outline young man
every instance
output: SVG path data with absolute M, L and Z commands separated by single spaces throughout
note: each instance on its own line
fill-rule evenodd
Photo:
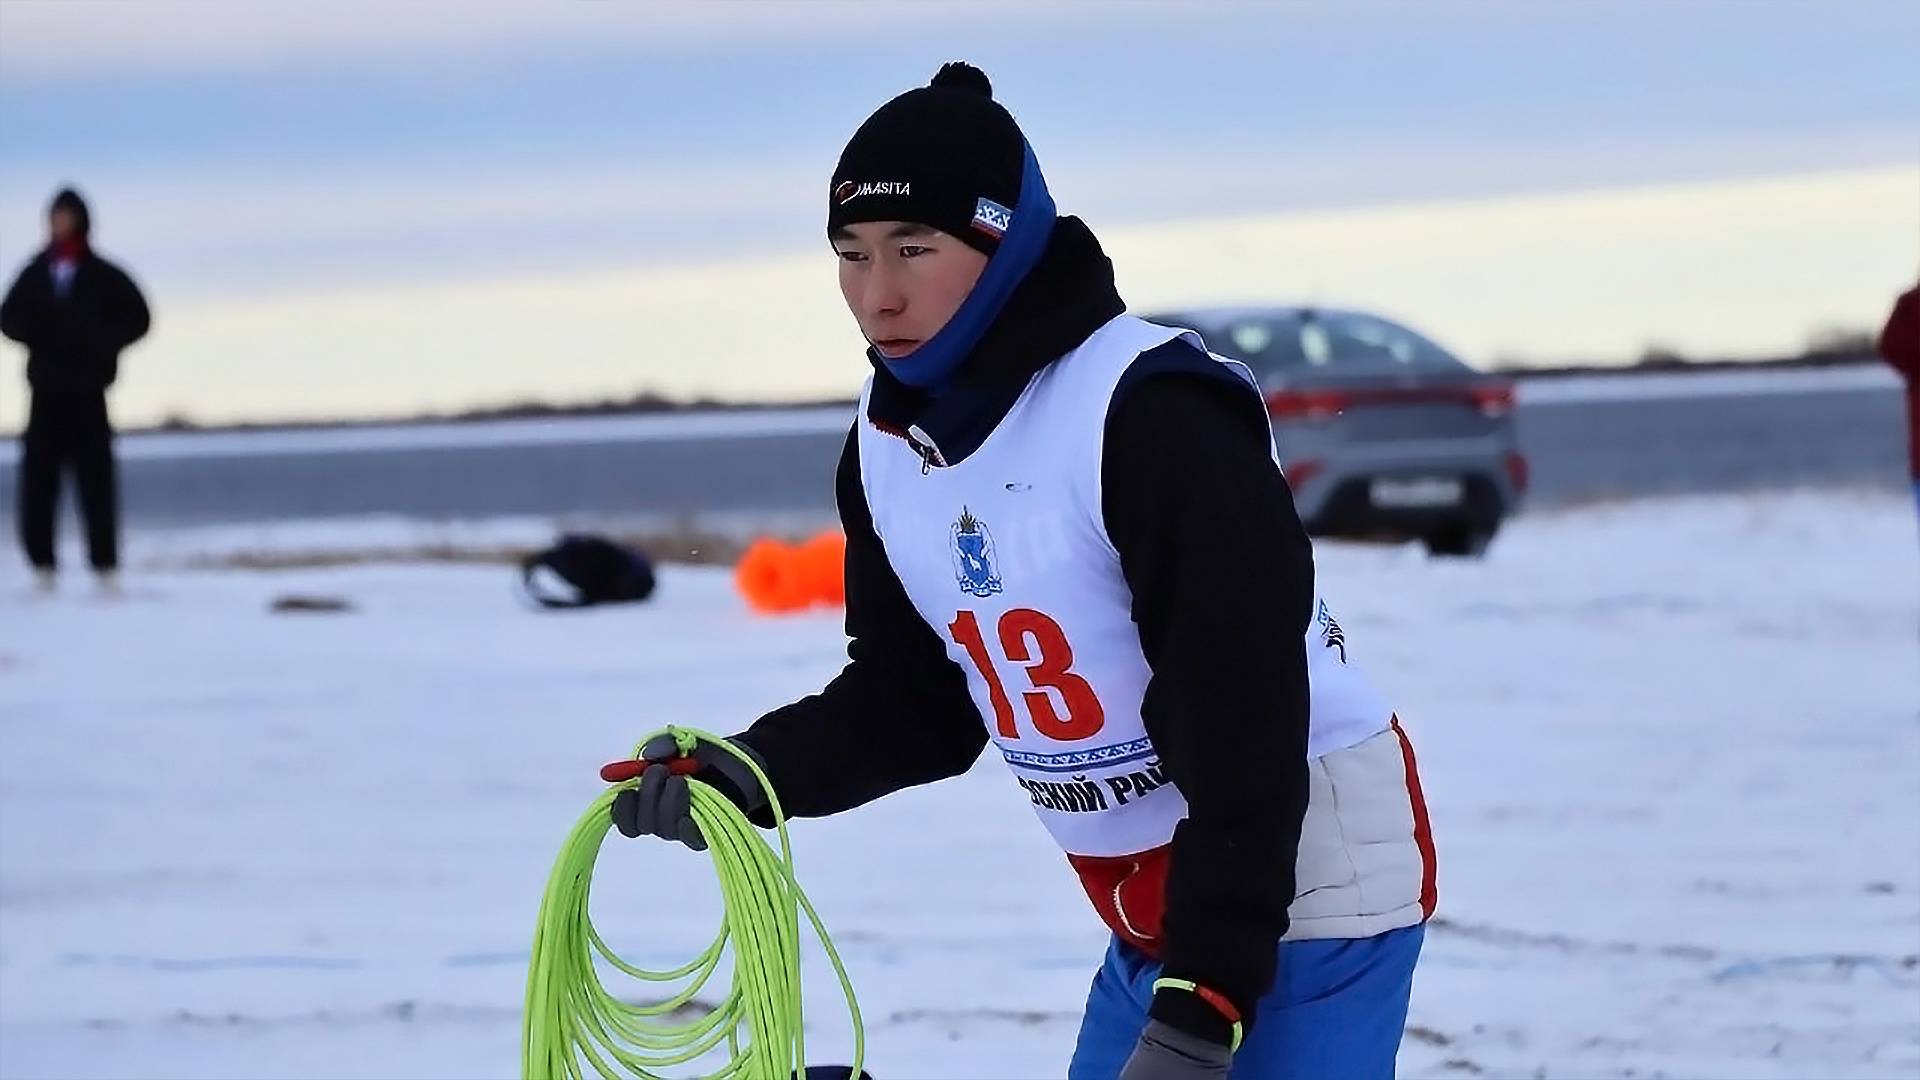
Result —
M 90 214 L 78 193 L 68 189 L 58 192 L 49 209 L 49 244 L 24 268 L 0 304 L 0 333 L 26 347 L 32 399 L 19 464 L 18 517 L 21 542 L 42 592 L 55 588 L 56 512 L 63 470 L 71 468 L 76 474 L 91 563 L 105 592 L 117 592 L 118 540 L 118 492 L 106 393 L 117 376 L 119 353 L 146 334 L 151 316 L 138 288 L 121 268 L 94 253 L 90 245 Z
M 735 740 L 760 758 L 789 815 L 819 817 L 966 771 L 990 741 L 1066 855 L 1114 940 L 1093 985 L 1069 1075 L 1074 1080 L 1160 1080 L 1390 1077 L 1404 1024 L 1414 964 L 1434 901 L 1433 855 L 1411 750 L 1385 702 L 1353 664 L 1346 634 L 1314 589 L 1312 553 L 1275 460 L 1262 399 L 1245 368 L 1209 355 L 1195 335 L 1127 317 L 1101 246 L 1078 218 L 1057 216 L 1032 150 L 977 69 L 950 63 L 931 82 L 884 105 L 852 136 L 829 186 L 828 224 L 845 300 L 869 342 L 873 371 L 837 471 L 846 542 L 848 665 L 821 693 L 767 714 Z M 702 843 L 687 813 L 686 783 L 656 764 L 613 807 L 619 829 Z M 703 749 L 697 774 L 768 825 L 767 798 L 736 760 Z

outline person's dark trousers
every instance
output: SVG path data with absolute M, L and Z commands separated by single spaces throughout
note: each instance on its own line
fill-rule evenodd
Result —
M 56 563 L 56 520 L 62 477 L 70 466 L 77 480 L 81 508 L 86 525 L 90 562 L 95 570 L 112 570 L 118 566 L 118 494 L 112 430 L 104 391 L 36 391 L 33 396 L 27 427 L 23 435 L 18 488 L 18 517 L 22 547 L 35 568 L 52 569 Z

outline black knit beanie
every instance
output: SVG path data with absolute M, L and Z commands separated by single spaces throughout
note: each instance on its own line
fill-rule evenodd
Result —
M 58 210 L 65 210 L 73 215 L 78 233 L 83 237 L 90 233 L 91 226 L 90 213 L 86 203 L 80 194 L 69 186 L 61 190 L 56 194 L 48 208 L 48 214 Z
M 828 233 L 852 223 L 898 220 L 932 226 L 991 256 L 998 249 L 1008 213 L 1020 197 L 1026 140 L 1009 112 L 992 99 L 991 83 L 982 71 L 964 62 L 945 64 L 927 86 L 898 95 L 870 116 L 849 141 L 833 174 L 828 215 Z

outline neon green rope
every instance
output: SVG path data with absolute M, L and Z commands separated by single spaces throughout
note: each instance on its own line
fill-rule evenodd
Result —
M 622 961 L 593 928 L 589 915 L 592 872 L 610 825 L 610 806 L 617 792 L 640 785 L 637 779 L 616 784 L 596 798 L 570 832 L 550 877 L 541 905 L 529 969 L 523 1026 L 522 1075 L 526 1080 L 584 1080 L 591 1072 L 609 1080 L 627 1077 L 660 1080 L 656 1069 L 694 1064 L 725 1042 L 730 1059 L 717 1071 L 702 1074 L 701 1080 L 788 1080 L 805 1068 L 802 997 L 799 979 L 800 916 L 804 912 L 839 977 L 854 1031 L 854 1076 L 864 1064 L 864 1030 L 850 980 L 822 922 L 797 883 L 783 813 L 771 783 L 754 760 L 720 738 L 698 730 L 670 727 L 640 742 L 671 733 L 684 754 L 702 740 L 722 747 L 745 762 L 767 792 L 780 839 L 777 854 L 733 803 L 707 785 L 690 779 L 692 816 L 708 843 L 725 908 L 723 926 L 707 949 L 678 969 L 654 972 Z M 596 956 L 614 970 L 651 984 L 685 983 L 659 1001 L 641 1006 L 621 1000 L 605 989 Z M 732 984 L 725 998 L 700 1016 L 674 1022 L 716 972 L 729 945 L 733 956 Z

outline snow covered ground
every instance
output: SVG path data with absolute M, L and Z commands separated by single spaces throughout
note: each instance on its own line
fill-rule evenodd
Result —
M 502 569 L 373 566 L 278 573 L 150 573 L 117 605 L 72 593 L 36 602 L 17 568 L 0 572 L 0 1077 L 503 1077 L 515 1074 L 524 964 L 540 889 L 563 834 L 597 788 L 596 767 L 669 720 L 728 730 L 823 681 L 839 664 L 837 616 L 751 617 L 720 572 L 668 569 L 656 603 L 626 610 L 546 617 L 517 607 Z M 1433 564 L 1412 550 L 1323 545 L 1319 566 L 1359 659 L 1388 687 L 1419 749 L 1441 855 L 1441 908 L 1419 973 L 1403 1076 L 1915 1077 L 1920 1071 L 1920 565 L 1910 503 L 1894 495 L 1831 493 L 1633 503 L 1520 519 L 1484 563 Z M 801 875 L 845 952 L 870 1021 L 870 1064 L 880 1078 L 1060 1077 L 1103 937 L 1070 874 L 995 761 L 963 778 L 795 829 Z M 706 942 L 717 915 L 705 864 L 689 852 L 616 840 L 602 866 L 599 925 L 625 953 L 656 966 Z M 286 592 L 339 593 L 358 605 L 351 615 L 268 615 L 268 600 Z M 844 1029 L 823 986 L 809 1045 L 844 1058 Z

